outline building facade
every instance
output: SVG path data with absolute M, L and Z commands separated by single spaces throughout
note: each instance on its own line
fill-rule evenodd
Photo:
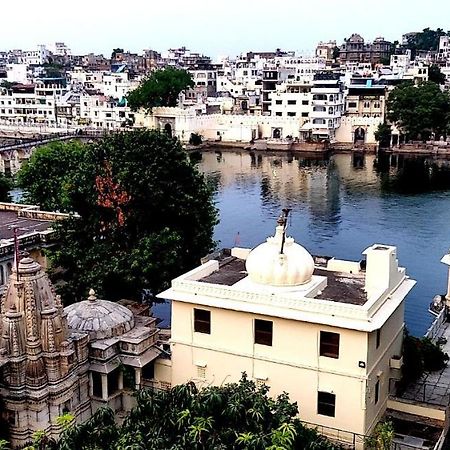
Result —
M 351 441 L 356 435 L 369 435 L 385 410 L 392 382 L 400 373 L 404 319 L 404 299 L 414 283 L 398 265 L 395 246 L 374 245 L 365 250 L 366 264 L 334 259 L 315 259 L 303 248 L 285 235 L 285 220 L 280 219 L 275 235 L 253 250 L 237 248 L 219 255 L 173 281 L 170 289 L 160 294 L 161 298 L 172 299 L 172 322 L 171 337 L 173 385 L 193 381 L 201 386 L 216 385 L 237 381 L 243 371 L 259 385 L 267 384 L 273 397 L 287 391 L 292 401 L 298 401 L 301 420 L 329 431 L 340 430 Z

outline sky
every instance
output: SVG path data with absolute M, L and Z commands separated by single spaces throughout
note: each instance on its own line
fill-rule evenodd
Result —
M 198 0 L 76 0 L 75 2 L 23 0 L 16 6 L 8 1 L 8 9 L 0 5 L 0 16 L 7 15 L 9 20 L 3 20 L 0 29 L 0 51 L 14 48 L 33 49 L 39 44 L 49 44 L 56 41 L 66 43 L 75 55 L 91 52 L 109 54 L 117 46 L 136 53 L 149 48 L 159 51 L 184 46 L 215 58 L 226 55 L 235 56 L 244 51 L 270 50 L 278 48 L 311 54 L 319 40 L 337 40 L 338 45 L 353 32 L 358 32 L 368 41 L 382 35 L 389 40 L 400 40 L 403 33 L 420 30 L 426 27 L 450 29 L 450 0 L 444 0 L 321 0 Z

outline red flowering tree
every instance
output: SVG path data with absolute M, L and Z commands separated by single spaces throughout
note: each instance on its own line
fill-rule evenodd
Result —
M 178 141 L 158 132 L 146 130 L 121 133 L 106 137 L 95 144 L 85 146 L 81 157 L 77 154 L 77 163 L 65 168 L 64 177 L 46 180 L 53 186 L 59 186 L 65 203 L 63 209 L 79 213 L 80 218 L 74 217 L 57 224 L 60 246 L 51 254 L 53 266 L 63 270 L 56 270 L 60 288 L 66 302 L 84 298 L 91 287 L 107 299 L 131 298 L 140 299 L 144 293 L 150 295 L 166 287 L 172 278 L 199 263 L 200 258 L 213 248 L 213 228 L 217 219 L 210 188 Z M 48 174 L 56 173 L 52 165 L 65 164 L 56 156 L 52 162 L 46 161 Z M 41 204 L 46 198 L 31 198 Z M 33 171 L 38 172 L 39 168 L 34 166 Z

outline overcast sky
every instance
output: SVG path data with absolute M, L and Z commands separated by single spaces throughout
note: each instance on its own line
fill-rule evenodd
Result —
M 278 48 L 303 52 L 311 52 L 319 40 L 337 39 L 339 45 L 344 38 L 354 32 L 362 34 L 369 41 L 380 35 L 390 40 L 400 39 L 402 34 L 411 31 L 420 30 L 425 27 L 450 29 L 450 0 L 285 0 L 76 0 L 72 3 L 59 0 L 23 0 L 18 3 L 2 1 L 1 5 L 0 50 L 15 48 L 33 49 L 39 43 L 46 44 L 57 41 L 64 41 L 75 54 L 92 52 L 110 54 L 113 47 L 121 47 L 136 52 L 149 48 L 160 51 L 184 45 L 189 48 L 215 57 L 222 55 L 234 56 L 243 51 L 252 50 L 266 50 Z

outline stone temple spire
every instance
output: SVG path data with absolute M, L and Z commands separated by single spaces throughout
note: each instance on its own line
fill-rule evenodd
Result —
M 7 372 L 8 386 L 28 386 L 38 387 L 44 385 L 49 381 L 55 381 L 62 377 L 60 369 L 60 353 L 67 338 L 67 323 L 60 300 L 56 295 L 51 283 L 39 264 L 27 256 L 20 260 L 17 268 L 13 268 L 8 287 L 2 299 L 0 311 L 1 323 L 0 350 L 4 356 L 10 360 L 10 368 Z

